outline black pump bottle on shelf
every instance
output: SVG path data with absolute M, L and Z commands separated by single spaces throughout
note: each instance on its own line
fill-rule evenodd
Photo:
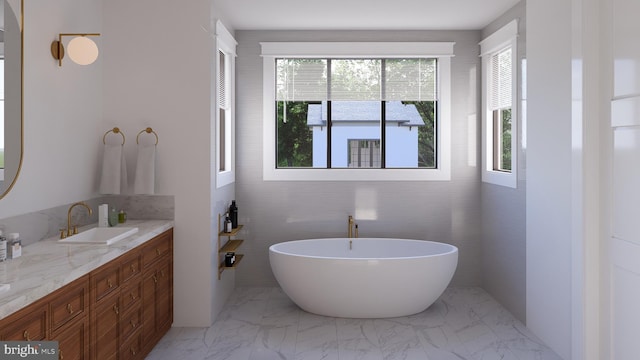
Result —
M 232 225 L 232 229 L 233 227 L 234 229 L 238 227 L 238 210 L 235 199 L 234 201 L 233 199 L 232 202 L 229 208 L 229 212 Z

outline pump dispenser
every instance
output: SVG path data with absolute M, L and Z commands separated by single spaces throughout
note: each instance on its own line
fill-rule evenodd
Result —
M 229 216 L 232 224 L 232 228 L 234 229 L 238 227 L 238 210 L 235 199 L 234 201 L 233 199 L 232 202 L 229 208 Z

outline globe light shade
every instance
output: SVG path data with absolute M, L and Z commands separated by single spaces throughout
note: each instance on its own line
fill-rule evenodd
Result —
M 84 36 L 79 36 L 74 38 L 68 43 L 67 48 L 67 52 L 71 60 L 80 65 L 88 65 L 93 63 L 97 59 L 99 52 L 98 48 L 95 42 L 88 37 Z

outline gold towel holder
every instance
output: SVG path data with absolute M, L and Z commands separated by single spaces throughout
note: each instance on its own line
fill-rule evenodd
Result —
M 125 136 L 121 130 L 117 127 L 114 127 L 114 128 L 106 132 L 103 136 L 103 144 L 107 145 L 106 144 L 106 138 L 108 134 L 112 132 L 115 134 L 120 134 L 122 137 L 122 145 L 126 144 L 125 143 Z
M 146 132 L 146 133 L 155 135 L 156 139 L 155 145 L 157 145 L 159 141 L 158 135 L 157 134 L 151 127 L 147 127 L 146 129 L 140 131 L 137 136 L 136 139 L 136 143 L 139 144 L 139 136 L 144 133 Z

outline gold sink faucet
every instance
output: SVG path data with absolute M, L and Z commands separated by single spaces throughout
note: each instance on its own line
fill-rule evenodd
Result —
M 353 230 L 352 230 L 354 225 L 354 221 L 353 216 L 349 215 L 348 218 L 348 234 L 347 232 L 348 238 L 352 238 L 353 236 Z
M 61 231 L 61 237 L 62 239 L 72 235 L 77 234 L 77 226 L 73 226 L 72 230 L 71 219 L 71 213 L 74 207 L 78 205 L 81 205 L 85 207 L 88 211 L 89 215 L 93 214 L 92 213 L 92 210 L 86 203 L 82 202 L 77 202 L 73 204 L 69 207 L 68 213 L 67 226 L 66 233 L 65 230 Z

